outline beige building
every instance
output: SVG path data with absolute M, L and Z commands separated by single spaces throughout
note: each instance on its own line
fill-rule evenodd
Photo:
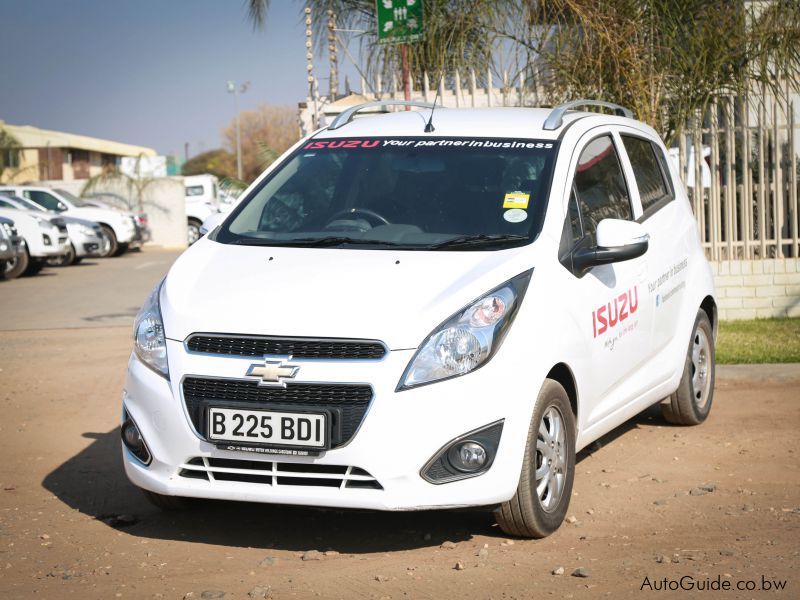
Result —
M 16 164 L 11 164 L 9 169 L 4 173 L 4 179 L 20 183 L 51 180 L 77 180 L 86 179 L 101 174 L 104 167 L 111 165 L 118 166 L 122 157 L 156 156 L 156 151 L 150 148 L 68 133 L 42 129 L 27 125 L 21 126 L 7 124 L 0 119 L 0 128 L 15 138 L 20 145 L 21 150 Z

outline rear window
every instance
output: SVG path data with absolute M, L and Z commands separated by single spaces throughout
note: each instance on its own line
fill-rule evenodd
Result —
M 266 245 L 296 245 L 326 238 L 341 240 L 336 245 L 368 244 L 374 242 L 376 247 L 388 246 L 425 249 L 454 238 L 473 237 L 497 239 L 499 247 L 505 242 L 531 241 L 539 231 L 546 206 L 556 145 L 554 141 L 459 138 L 312 139 L 284 161 L 279 168 L 242 202 L 216 236 L 217 242 Z

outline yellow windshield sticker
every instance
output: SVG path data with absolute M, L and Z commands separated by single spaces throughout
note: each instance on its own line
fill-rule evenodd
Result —
M 505 193 L 503 208 L 508 209 L 527 209 L 529 204 L 530 194 L 525 192 L 516 191 L 516 192 Z

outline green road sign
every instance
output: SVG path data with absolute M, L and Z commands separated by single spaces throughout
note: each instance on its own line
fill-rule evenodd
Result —
M 379 43 L 408 43 L 423 39 L 423 0 L 377 0 L 377 18 Z

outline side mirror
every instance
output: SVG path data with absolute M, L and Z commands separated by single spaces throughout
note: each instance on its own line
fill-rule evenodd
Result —
M 226 214 L 217 212 L 209 216 L 202 224 L 199 231 L 201 236 L 203 236 L 214 230 L 224 219 L 226 216 Z
M 572 255 L 573 272 L 580 277 L 587 271 L 594 266 L 624 261 L 638 258 L 646 253 L 649 243 L 649 235 L 641 224 L 636 222 L 616 219 L 604 219 L 598 224 L 596 234 L 597 245 L 593 247 L 577 247 Z
M 63 203 L 64 202 L 58 201 L 57 207 L 57 211 L 59 212 L 63 212 L 67 210 L 67 206 Z

